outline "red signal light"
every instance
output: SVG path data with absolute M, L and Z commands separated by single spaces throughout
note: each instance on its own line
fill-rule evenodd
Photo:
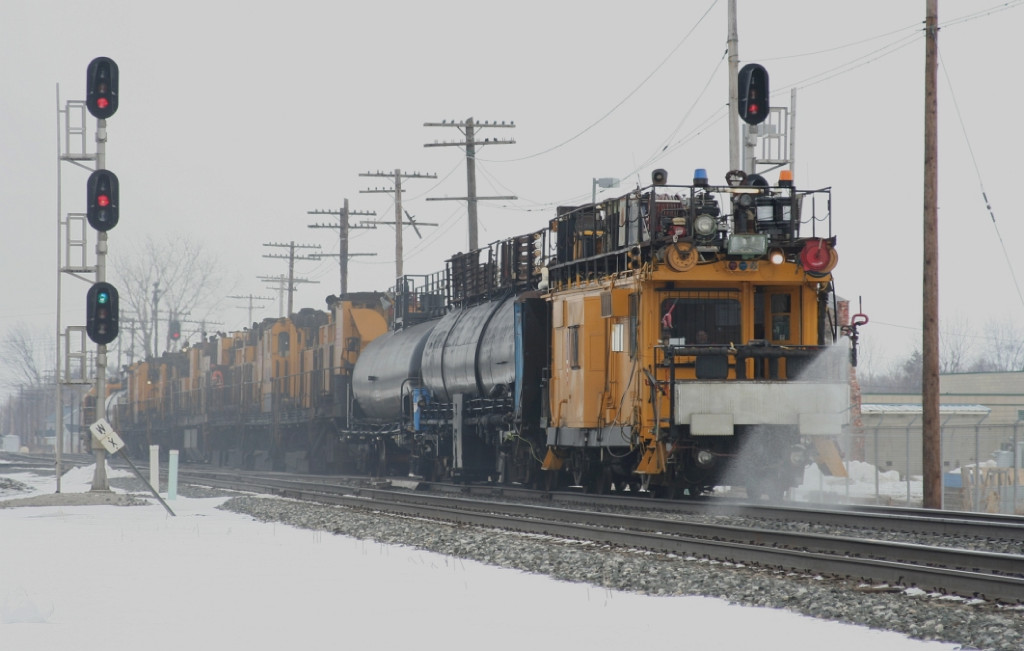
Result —
M 110 117 L 118 110 L 118 81 L 119 73 L 117 63 L 106 57 L 98 57 L 91 61 L 87 69 L 86 106 L 91 115 L 99 119 L 106 119 Z
M 99 169 L 92 173 L 87 182 L 87 218 L 90 225 L 98 231 L 104 232 L 113 228 L 118 223 L 119 203 L 119 184 L 116 175 L 109 170 Z
M 769 76 L 766 69 L 759 64 L 751 63 L 744 66 L 738 73 L 738 103 L 737 107 L 740 117 L 747 123 L 753 125 L 759 124 L 767 118 L 770 108 Z

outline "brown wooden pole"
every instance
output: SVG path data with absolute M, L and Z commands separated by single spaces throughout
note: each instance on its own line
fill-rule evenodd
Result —
M 924 487 L 923 506 L 930 509 L 942 509 L 942 485 L 939 404 L 938 243 L 937 202 L 938 185 L 937 108 L 937 70 L 938 0 L 927 0 L 926 31 L 925 114 L 924 190 L 923 333 L 922 409 L 923 415 L 922 444 L 923 480 Z

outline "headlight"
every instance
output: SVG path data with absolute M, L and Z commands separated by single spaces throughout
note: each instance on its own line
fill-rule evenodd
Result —
M 791 465 L 795 467 L 801 467 L 807 464 L 808 460 L 807 450 L 802 446 L 794 446 L 790 448 L 789 457 Z
M 767 236 L 763 234 L 733 234 L 730 238 L 728 244 L 728 253 L 731 255 L 737 255 L 751 257 L 759 257 L 764 256 L 767 251 Z
M 697 236 L 707 238 L 713 237 L 717 231 L 717 220 L 709 214 L 699 214 L 694 221 L 694 230 Z
M 707 450 L 698 450 L 694 456 L 697 465 L 703 468 L 708 468 L 715 464 L 716 459 L 714 454 Z

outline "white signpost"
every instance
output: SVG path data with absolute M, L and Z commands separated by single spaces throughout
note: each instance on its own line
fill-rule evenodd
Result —
M 123 441 L 114 430 L 111 424 L 105 418 L 101 418 L 89 427 L 93 436 L 109 454 L 114 454 L 121 450 L 121 456 L 131 467 L 139 479 L 146 484 L 171 516 L 175 516 L 175 514 L 161 497 L 156 489 L 149 483 L 130 459 L 123 451 L 124 445 Z
M 89 428 L 92 433 L 94 438 L 112 455 L 125 446 L 123 441 L 114 430 L 110 423 L 105 418 L 101 418 Z

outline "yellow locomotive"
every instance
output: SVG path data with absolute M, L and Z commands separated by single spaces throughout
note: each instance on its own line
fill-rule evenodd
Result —
M 840 334 L 831 275 L 837 260 L 830 225 L 830 191 L 798 192 L 785 172 L 779 184 L 770 187 L 763 177 L 751 175 L 735 186 L 712 187 L 699 169 L 691 186 L 669 186 L 664 171 L 655 172 L 653 186 L 603 204 L 564 210 L 551 225 L 559 243 L 547 270 L 552 321 L 550 390 L 545 469 L 568 468 L 576 484 L 603 488 L 611 484 L 699 494 L 723 483 L 744 485 L 751 495 L 778 495 L 800 482 L 809 457 L 826 455 L 832 469 L 841 473 L 832 441 L 849 421 L 850 390 L 847 366 L 850 348 L 828 354 Z M 800 235 L 801 226 L 826 229 Z M 817 200 L 823 204 L 823 215 L 814 214 Z
M 785 172 L 774 186 L 757 174 L 715 187 L 699 169 L 689 185 L 670 185 L 663 169 L 654 171 L 651 185 L 600 203 L 560 208 L 546 228 L 452 257 L 437 275 L 401 277 L 391 290 L 328 297 L 327 312 L 305 309 L 287 319 L 274 319 L 132 367 L 117 427 L 138 448 L 152 441 L 187 449 L 186 458 L 233 466 L 380 474 L 410 474 L 427 478 L 642 491 L 672 495 L 701 493 L 723 484 L 745 486 L 750 495 L 778 496 L 801 480 L 804 465 L 814 459 L 841 473 L 834 442 L 850 419 L 850 370 L 856 336 L 846 339 L 831 273 L 837 262 L 829 189 L 798 190 Z

